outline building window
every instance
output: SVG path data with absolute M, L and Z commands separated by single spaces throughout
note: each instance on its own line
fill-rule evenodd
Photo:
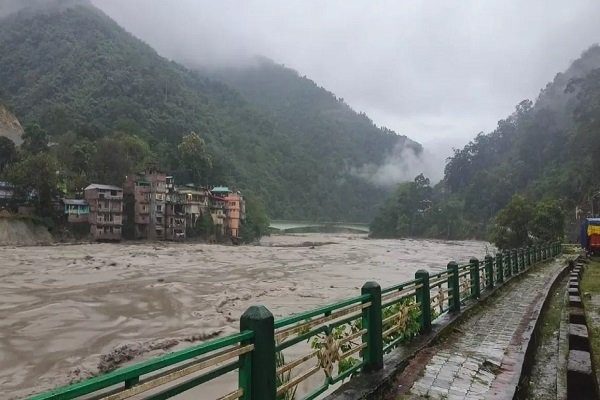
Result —
M 156 211 L 159 212 L 163 211 L 162 210 L 162 205 L 157 205 L 156 207 Z

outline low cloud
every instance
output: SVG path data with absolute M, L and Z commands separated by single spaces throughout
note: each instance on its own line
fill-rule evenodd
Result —
M 366 164 L 359 168 L 354 168 L 351 173 L 376 185 L 382 187 L 391 187 L 403 182 L 411 181 L 418 175 L 422 173 L 431 180 L 432 185 L 438 182 L 443 178 L 443 169 L 447 155 L 440 152 L 434 152 L 427 148 L 417 155 L 412 149 L 398 144 L 394 149 L 385 159 L 381 165 L 370 164 Z

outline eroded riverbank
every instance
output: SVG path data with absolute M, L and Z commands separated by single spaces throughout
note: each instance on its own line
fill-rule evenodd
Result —
M 96 373 L 130 360 L 135 361 L 170 350 L 187 346 L 192 342 L 237 331 L 239 315 L 251 304 L 264 304 L 277 316 L 284 316 L 357 294 L 361 285 L 368 280 L 375 280 L 386 286 L 412 278 L 417 269 L 441 270 L 450 259 L 465 260 L 472 256 L 483 256 L 486 251 L 486 242 L 451 242 L 420 240 L 368 240 L 362 235 L 309 234 L 266 237 L 260 246 L 228 246 L 185 243 L 95 244 L 36 247 L 2 247 L 0 324 L 0 391 L 8 398 L 17 398 Z M 312 244 L 330 242 L 319 247 Z

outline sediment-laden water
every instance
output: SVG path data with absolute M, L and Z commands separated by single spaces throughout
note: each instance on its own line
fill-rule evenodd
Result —
M 424 240 L 369 240 L 363 235 L 302 234 L 264 238 L 260 246 L 227 246 L 183 243 L 95 244 L 28 247 L 0 247 L 0 388 L 1 398 L 18 398 L 110 369 L 127 362 L 137 361 L 214 337 L 238 331 L 238 318 L 249 305 L 264 304 L 278 317 L 313 308 L 340 299 L 358 295 L 363 282 L 375 280 L 385 287 L 414 277 L 414 271 L 423 268 L 438 272 L 450 260 L 466 261 L 470 256 L 483 256 L 488 248 L 487 243 L 472 241 L 451 242 Z M 203 392 L 207 399 L 220 391 L 217 386 Z

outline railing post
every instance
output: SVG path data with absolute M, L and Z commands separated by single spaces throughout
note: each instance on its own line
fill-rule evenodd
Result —
M 496 264 L 497 278 L 497 282 L 501 284 L 502 283 L 504 282 L 504 273 L 503 256 L 501 252 L 497 252 L 496 255 Z
M 506 270 L 505 276 L 509 278 L 512 276 L 512 269 L 511 265 L 512 263 L 511 256 L 509 251 L 506 251 L 503 256 L 503 258 Z
M 377 282 L 369 281 L 362 286 L 361 291 L 362 295 L 368 294 L 370 299 L 366 300 L 372 304 L 363 310 L 362 315 L 362 326 L 367 329 L 367 333 L 362 338 L 363 343 L 367 342 L 367 347 L 363 354 L 364 362 L 363 371 L 368 372 L 376 371 L 383 368 L 383 352 L 382 319 L 382 311 L 381 288 Z
M 458 313 L 460 310 L 460 296 L 459 273 L 459 268 L 457 262 L 452 261 L 447 264 L 448 278 L 448 288 L 452 295 L 452 300 L 450 303 L 449 311 Z
M 240 319 L 240 332 L 249 330 L 254 332 L 254 349 L 252 353 L 250 364 L 250 395 L 243 398 L 254 399 L 276 400 L 276 361 L 274 331 L 274 316 L 266 307 L 262 306 L 251 306 L 244 312 Z M 242 367 L 239 379 L 245 384 L 244 380 L 249 378 L 243 375 L 246 371 Z
M 420 281 L 416 284 L 422 286 L 416 290 L 416 298 L 420 305 L 421 317 L 421 333 L 429 332 L 431 329 L 431 303 L 429 281 L 429 272 L 425 270 L 418 270 L 415 274 L 415 279 Z
M 536 262 L 540 262 L 541 260 L 541 248 L 538 243 L 535 248 L 536 248 Z
M 532 248 L 533 247 L 529 246 L 527 248 L 527 267 L 530 267 L 532 264 Z
M 486 278 L 486 288 L 488 289 L 492 289 L 494 285 L 494 276 L 493 263 L 493 259 L 490 255 L 486 255 L 484 260 L 485 264 Z
M 524 250 L 523 248 L 519 248 L 519 267 L 520 271 L 524 271 L 525 269 L 525 259 Z
M 517 275 L 519 271 L 518 261 L 517 250 L 515 249 L 513 249 L 511 253 L 512 257 L 512 261 L 511 263 L 513 270 L 512 275 Z
M 476 258 L 470 258 L 470 269 L 471 291 L 471 297 L 479 300 L 481 291 L 480 285 L 480 281 L 479 260 Z
M 547 257 L 546 250 L 546 246 L 544 245 L 542 245 L 542 260 L 545 261 Z

